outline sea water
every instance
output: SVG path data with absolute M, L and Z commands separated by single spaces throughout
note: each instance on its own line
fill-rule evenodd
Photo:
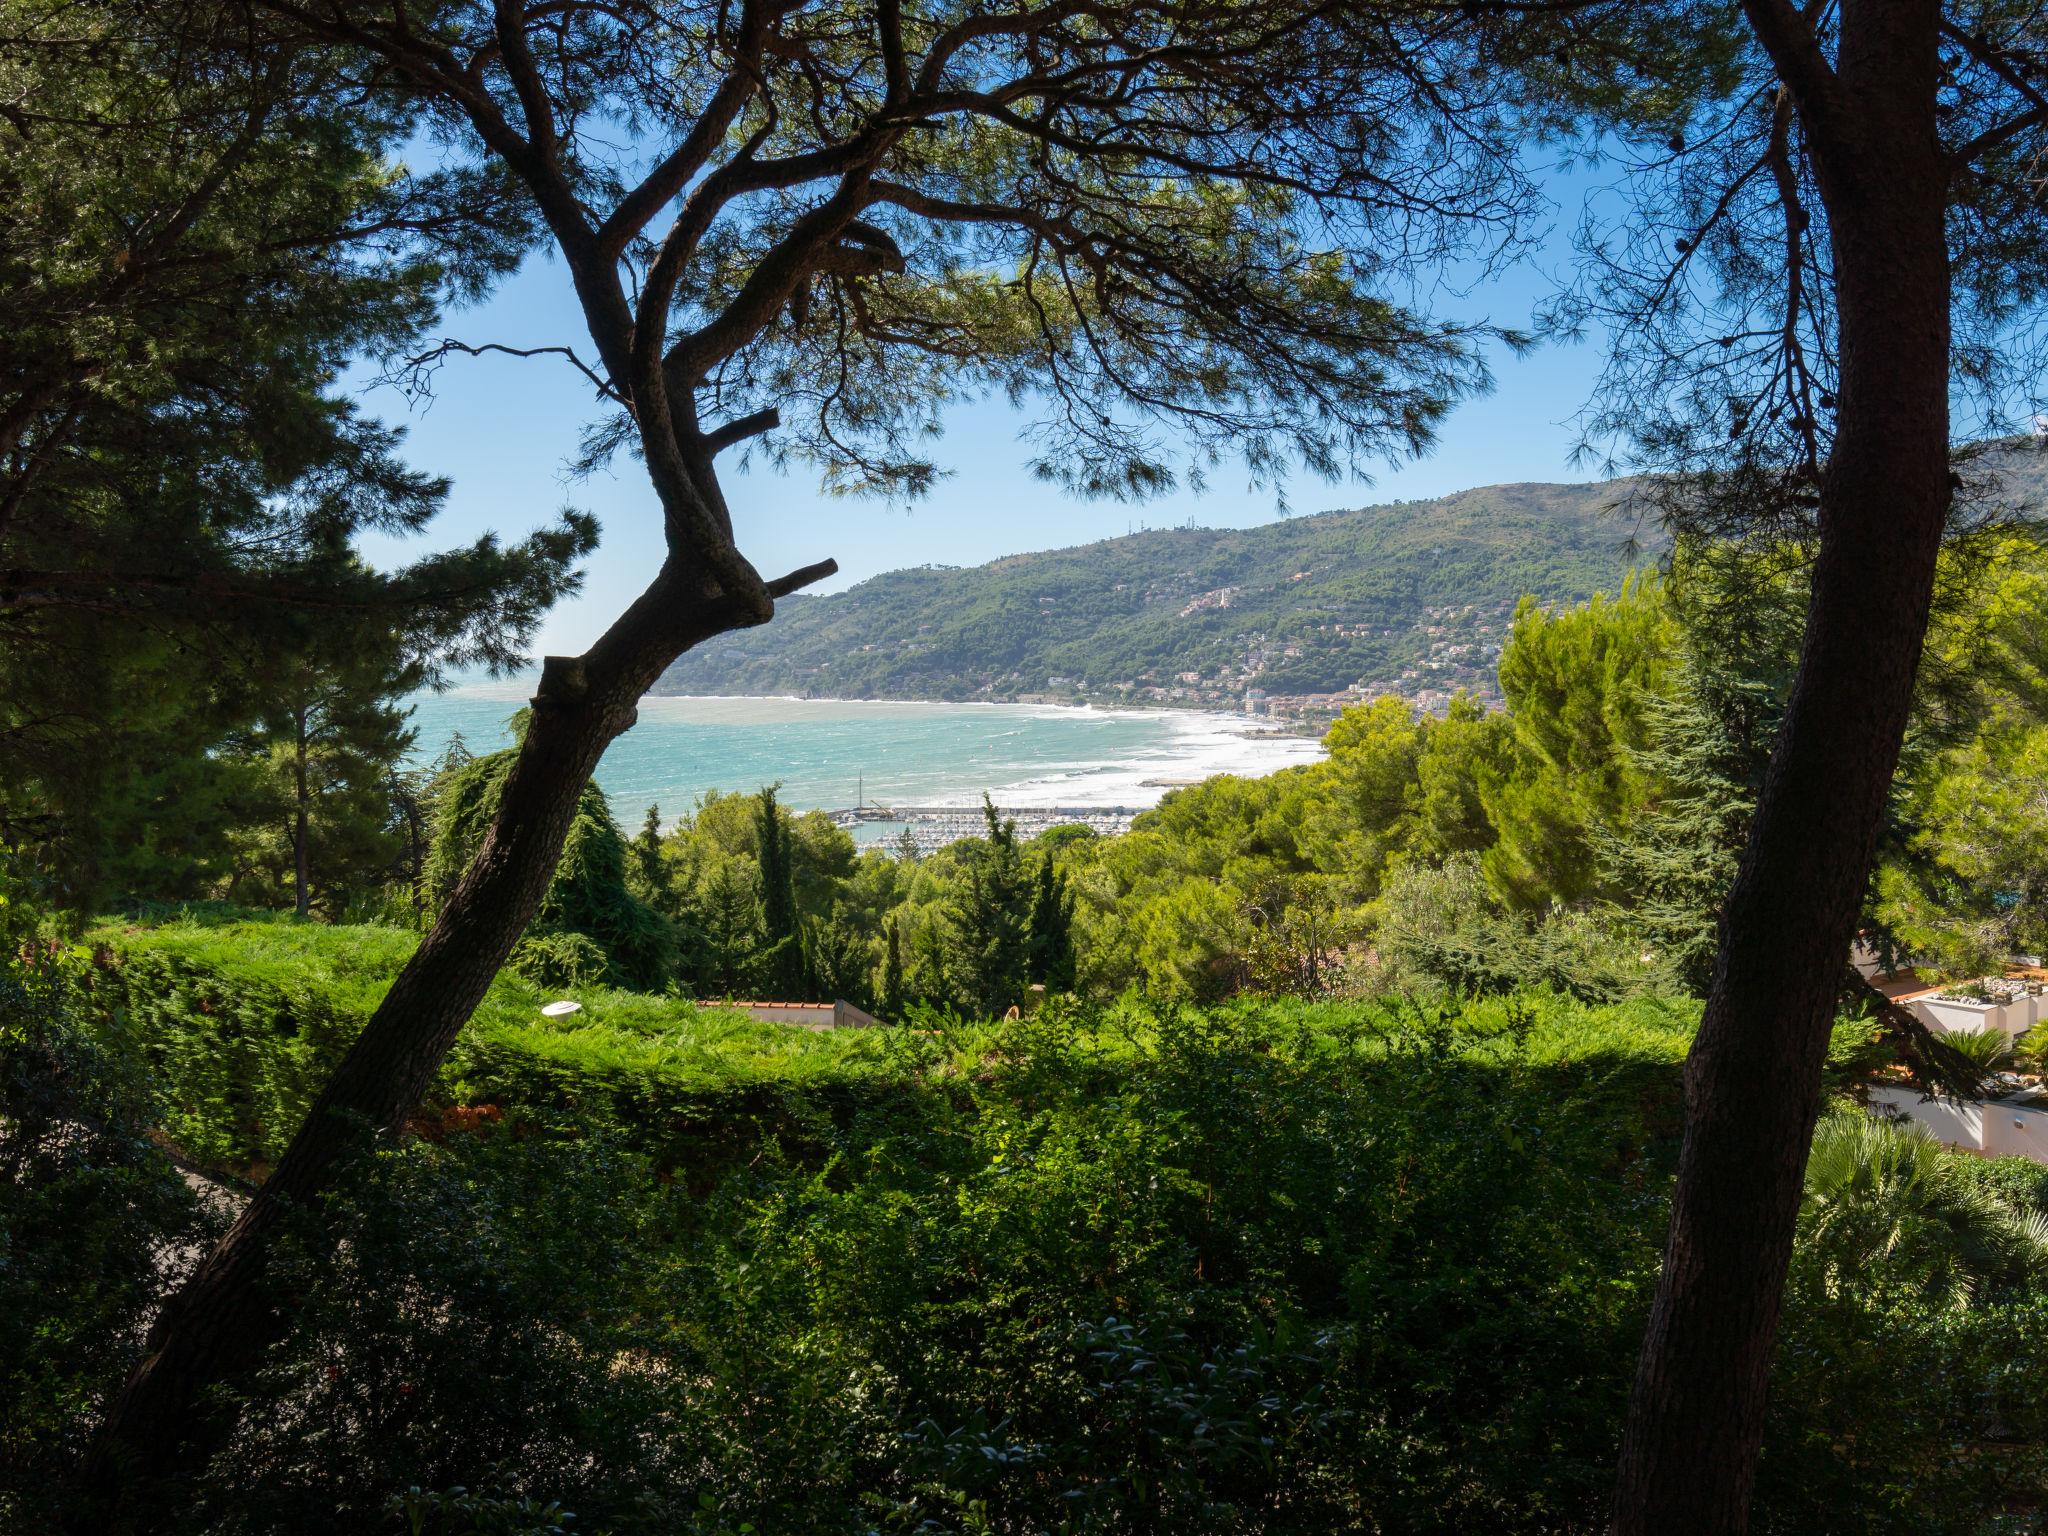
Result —
M 657 804 L 665 822 L 688 812 L 708 790 L 747 793 L 778 783 L 782 801 L 796 811 L 867 804 L 933 806 L 976 804 L 985 791 L 1003 808 L 1051 806 L 1146 807 L 1156 803 L 1172 784 L 1222 773 L 1257 775 L 1322 756 L 1319 742 L 1275 732 L 1249 717 L 1175 710 L 1120 710 L 1034 705 L 649 696 L 640 701 L 638 724 L 612 744 L 596 772 L 617 820 L 630 831 Z M 466 683 L 414 697 L 415 762 L 434 760 L 458 730 L 470 751 L 480 754 L 510 744 L 509 719 L 532 695 L 532 677 Z

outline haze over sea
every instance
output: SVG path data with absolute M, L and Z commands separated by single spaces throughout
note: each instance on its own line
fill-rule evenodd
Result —
M 596 772 L 618 822 L 630 832 L 653 803 L 667 821 L 688 812 L 708 790 L 748 793 L 779 780 L 783 802 L 796 810 L 853 806 L 857 796 L 887 805 L 975 804 L 986 790 L 1000 806 L 1151 806 L 1167 792 L 1163 781 L 1193 780 L 1219 773 L 1258 775 L 1322 756 L 1320 742 L 1270 732 L 1249 717 L 1175 710 L 1107 710 L 1041 705 L 648 696 L 641 701 L 637 726 L 613 743 Z M 535 680 L 530 676 L 463 683 L 443 693 L 414 695 L 415 761 L 432 761 L 458 730 L 476 754 L 511 744 L 508 719 L 528 701 Z

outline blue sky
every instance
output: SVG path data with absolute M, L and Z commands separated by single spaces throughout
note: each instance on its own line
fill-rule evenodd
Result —
M 821 496 L 812 481 L 760 467 L 738 474 L 737 454 L 727 455 L 726 487 L 744 549 L 766 576 L 833 556 L 842 574 L 819 590 L 838 589 L 885 570 L 923 563 L 972 565 L 1020 551 L 1073 545 L 1145 525 L 1250 526 L 1279 516 L 1273 492 L 1248 489 L 1241 473 L 1219 470 L 1202 496 L 1181 492 L 1141 506 L 1076 501 L 1024 472 L 1028 451 L 1016 435 L 1025 418 L 998 401 L 961 406 L 949 415 L 935 457 L 952 475 L 909 510 Z M 514 539 L 571 504 L 594 513 L 604 529 L 581 596 L 551 614 L 536 642 L 535 654 L 582 650 L 642 587 L 661 554 L 658 512 L 635 462 L 623 454 L 610 472 L 579 481 L 566 474 L 583 426 L 596 415 L 589 384 L 560 358 L 452 358 L 438 376 L 431 402 L 410 403 L 393 388 L 358 388 L 362 407 L 407 431 L 406 458 L 454 483 L 446 510 L 420 547 L 464 542 L 489 529 Z M 1492 356 L 1496 390 L 1458 406 L 1425 459 L 1375 469 L 1372 486 L 1297 478 L 1287 493 L 1294 514 L 1427 496 L 1503 481 L 1586 479 L 1569 461 L 1573 418 L 1590 393 L 1602 359 L 1597 343 Z M 573 344 L 587 357 L 588 341 L 561 265 L 537 257 L 481 305 L 446 316 L 443 331 L 466 341 L 522 347 Z M 1540 257 L 1487 286 L 1437 305 L 1437 312 L 1523 327 L 1571 255 L 1559 234 Z M 379 540 L 366 551 L 379 562 L 402 557 L 402 548 Z M 1576 196 L 1555 215 L 1560 231 L 1576 219 Z

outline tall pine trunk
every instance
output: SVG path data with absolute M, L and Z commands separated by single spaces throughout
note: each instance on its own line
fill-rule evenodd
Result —
M 1743 859 L 1723 912 L 1719 957 L 1699 1033 L 1685 1068 L 1685 1130 L 1667 1249 L 1638 1369 L 1619 1470 L 1613 1530 L 1620 1536 L 1745 1530 L 1762 1439 L 1769 1372 L 1831 1026 L 1907 721 L 1951 496 L 1949 462 L 1950 281 L 1944 227 L 1948 175 L 1934 122 L 1937 8 L 1929 1 L 1848 0 L 1837 69 L 1854 117 L 1828 131 L 1854 130 L 1854 142 L 1815 140 L 1814 155 L 1832 239 L 1839 323 L 1838 430 L 1820 487 L 1819 544 L 1801 661 Z
M 156 1319 L 141 1362 L 111 1403 L 83 1467 L 89 1500 L 78 1529 L 102 1530 L 123 1512 L 157 1508 L 183 1469 L 199 1465 L 232 1420 L 231 1407 L 212 1420 L 202 1412 L 204 1389 L 245 1374 L 287 1327 L 290 1302 L 269 1275 L 272 1241 L 282 1221 L 315 1205 L 347 1158 L 401 1128 L 426 1093 L 441 1062 L 535 913 L 553 876 L 582 792 L 609 742 L 634 723 L 638 698 L 672 659 L 710 635 L 763 619 L 699 580 L 678 581 L 666 571 L 584 659 L 550 658 L 533 702 L 530 725 L 476 856 L 416 951 L 313 1103 L 292 1143 L 226 1235 Z

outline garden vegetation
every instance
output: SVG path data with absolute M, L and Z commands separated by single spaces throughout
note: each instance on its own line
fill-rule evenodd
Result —
M 1964 1164 L 1854 1107 L 1873 1072 L 1966 1096 L 2043 1042 L 1932 1041 L 1844 964 L 1853 950 L 1986 970 L 2048 939 L 2038 527 L 2001 496 L 2038 403 L 2048 60 L 2031 0 L 1308 2 L 683 0 L 0 0 L 0 1093 L 0 1518 L 79 1531 L 913 1530 L 2008 1529 L 2040 1520 L 2041 1187 L 2024 1168 Z M 853 843 L 754 784 L 621 830 L 591 776 L 648 688 L 837 568 L 829 557 L 769 579 L 746 556 L 721 486 L 725 455 L 813 471 L 828 491 L 914 499 L 941 473 L 927 447 L 958 400 L 1000 394 L 1027 412 L 1027 468 L 1067 492 L 1129 500 L 1236 471 L 1265 488 L 1417 451 L 1522 332 L 1430 314 L 1427 299 L 1525 257 L 1549 218 L 1529 146 L 1621 167 L 1539 329 L 1609 342 L 1584 446 L 1625 459 L 1670 557 L 1583 602 L 1586 548 L 1497 551 L 1490 577 L 1524 586 L 1493 691 L 1425 719 L 1386 699 L 1345 712 L 1316 766 L 1179 792 L 1117 839 L 1061 828 L 1027 845 L 991 804 L 981 836 L 927 858 Z M 575 466 L 632 465 L 663 537 L 649 583 L 582 656 L 548 656 L 507 752 L 414 764 L 400 699 L 463 664 L 511 668 L 598 538 L 591 517 L 372 565 L 363 538 L 424 536 L 447 491 L 338 388 L 366 362 L 417 396 L 474 343 L 439 322 L 537 254 L 561 264 L 579 325 L 526 354 L 578 369 L 597 399 Z M 934 692 L 1006 687 L 1063 652 L 1024 642 L 998 578 L 995 603 L 931 623 L 933 649 L 1000 651 L 1012 672 L 935 683 L 895 653 L 864 675 Z M 758 992 L 866 1003 L 884 1022 L 862 1036 L 796 1037 L 720 1005 Z M 1127 596 L 1085 604 L 1121 668 L 1162 658 Z M 1385 572 L 1301 573 L 1384 630 Z M 1381 635 L 1301 662 L 1300 679 L 1415 659 Z

